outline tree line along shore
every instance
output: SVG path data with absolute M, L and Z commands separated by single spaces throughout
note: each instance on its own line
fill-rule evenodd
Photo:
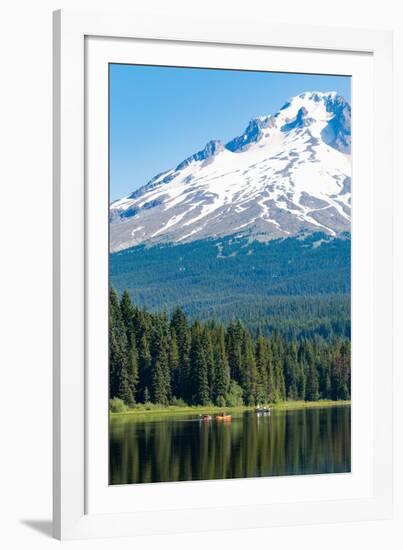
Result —
M 336 336 L 328 340 L 319 336 L 297 339 L 289 338 L 276 331 L 267 336 L 258 330 L 254 333 L 239 320 L 235 319 L 225 325 L 218 321 L 188 320 L 181 308 L 176 308 L 170 316 L 166 311 L 150 312 L 133 304 L 127 291 L 120 295 L 111 287 L 109 298 L 109 386 L 110 408 L 113 413 L 128 410 L 156 410 L 168 406 L 171 410 L 189 407 L 244 407 L 267 403 L 332 401 L 349 401 L 351 392 L 350 356 L 352 347 L 348 338 Z
M 255 411 L 255 407 L 245 405 L 234 407 L 210 405 L 205 406 L 197 405 L 187 405 L 183 406 L 173 405 L 162 406 L 152 403 L 142 404 L 138 403 L 130 407 L 126 406 L 121 400 L 115 398 L 111 409 L 111 418 L 121 420 L 135 418 L 139 420 L 159 420 L 163 417 L 169 418 L 173 416 L 188 415 L 221 415 L 222 413 L 234 415 Z M 321 400 L 315 401 L 300 401 L 290 400 L 274 403 L 267 403 L 264 405 L 269 405 L 271 411 L 286 411 L 308 409 L 317 409 L 335 407 L 351 406 L 351 400 Z

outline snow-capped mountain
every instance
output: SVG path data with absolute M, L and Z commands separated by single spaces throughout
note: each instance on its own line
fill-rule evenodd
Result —
M 265 240 L 296 235 L 302 232 L 324 232 L 333 236 L 350 230 L 351 168 L 350 146 L 351 142 L 350 120 L 351 110 L 347 101 L 335 92 L 305 92 L 286 103 L 277 114 L 252 118 L 243 134 L 225 144 L 213 139 L 201 150 L 183 161 L 177 166 L 158 175 L 130 195 L 110 204 L 110 251 L 121 250 L 138 244 L 163 242 L 182 243 L 205 238 L 236 234 L 246 235 L 251 239 Z

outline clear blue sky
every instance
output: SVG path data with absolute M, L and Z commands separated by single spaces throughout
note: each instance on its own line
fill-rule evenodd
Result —
M 225 142 L 243 132 L 250 119 L 259 115 L 275 114 L 288 99 L 305 91 L 336 91 L 350 101 L 350 77 L 243 71 L 145 66 L 110 64 L 110 195 L 111 201 L 126 195 L 144 184 L 156 174 L 173 167 L 190 155 L 202 149 L 210 139 L 219 139 Z

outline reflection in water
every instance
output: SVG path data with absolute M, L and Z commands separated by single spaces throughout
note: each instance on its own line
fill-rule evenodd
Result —
M 253 411 L 233 415 L 232 422 L 200 421 L 196 415 L 162 417 L 154 420 L 141 421 L 128 416 L 113 418 L 110 427 L 110 484 L 122 484 L 252 477 L 345 472 L 350 472 L 350 406 L 285 411 L 273 411 L 270 416 L 257 416 Z

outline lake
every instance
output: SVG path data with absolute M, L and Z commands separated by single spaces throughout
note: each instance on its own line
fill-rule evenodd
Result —
M 112 417 L 110 424 L 110 484 L 124 484 L 275 476 L 351 472 L 351 409 L 349 405 L 291 410 L 272 410 L 269 416 L 257 416 L 254 411 L 234 413 L 230 422 L 200 421 L 198 414 L 167 414 L 153 415 L 145 420 L 145 416 L 127 415 Z

